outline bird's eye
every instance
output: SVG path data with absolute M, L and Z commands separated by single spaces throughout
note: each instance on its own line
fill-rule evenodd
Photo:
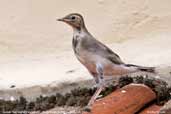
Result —
M 74 19 L 77 17 L 73 16 L 71 18 L 72 20 L 76 20 Z

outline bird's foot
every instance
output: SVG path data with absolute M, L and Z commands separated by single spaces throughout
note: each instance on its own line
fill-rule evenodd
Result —
M 92 108 L 91 106 L 85 106 L 87 107 L 83 108 L 83 111 L 87 112 L 91 112 Z

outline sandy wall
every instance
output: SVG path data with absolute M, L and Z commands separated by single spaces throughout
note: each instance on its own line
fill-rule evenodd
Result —
M 72 30 L 67 26 L 61 23 L 56 22 L 56 18 L 62 17 L 67 14 L 73 12 L 78 12 L 84 15 L 87 27 L 97 38 L 104 42 L 108 43 L 112 43 L 115 41 L 120 41 L 129 39 L 134 38 L 154 38 L 159 35 L 166 35 L 170 34 L 171 26 L 170 20 L 171 18 L 171 10 L 170 6 L 171 2 L 170 0 L 161 1 L 161 0 L 100 0 L 74 0 L 70 1 L 66 0 L 35 0 L 14 0 L 12 1 L 8 0 L 4 1 L 0 0 L 0 11 L 1 15 L 0 22 L 0 39 L 1 55 L 12 54 L 18 56 L 17 54 L 26 53 L 32 54 L 45 53 L 45 54 L 50 53 L 57 52 L 61 50 L 66 49 L 70 50 L 70 44 L 72 36 Z
M 162 64 L 168 65 L 171 63 L 170 59 L 171 55 L 171 21 L 171 6 L 170 8 L 171 0 L 160 1 L 162 0 L 83 0 L 31 0 L 0 0 L 0 15 L 1 13 L 0 22 L 0 87 L 7 88 L 11 85 L 15 85 L 19 87 L 34 85 L 56 81 L 70 80 L 90 78 L 90 76 L 84 68 L 75 58 L 72 52 L 71 46 L 72 32 L 71 28 L 63 23 L 56 22 L 56 18 L 62 17 L 69 13 L 74 12 L 81 13 L 84 17 L 89 31 L 98 39 L 107 44 L 115 51 L 119 54 L 124 61 L 131 63 L 142 64 L 140 65 L 156 66 Z M 74 73 L 66 73 L 70 70 L 74 70 Z

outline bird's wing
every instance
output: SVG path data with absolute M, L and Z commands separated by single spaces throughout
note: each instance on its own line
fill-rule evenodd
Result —
M 100 42 L 97 44 L 101 47 L 99 51 L 103 53 L 100 53 L 104 55 L 104 57 L 105 57 L 112 62 L 116 64 L 124 64 L 124 63 L 119 56 L 120 55 L 118 55 L 115 53 L 109 48 Z
M 115 53 L 109 48 L 103 44 L 99 41 L 95 39 L 88 39 L 90 40 L 83 41 L 82 44 L 84 48 L 87 48 L 85 49 L 96 54 L 103 57 L 116 64 L 124 64 L 124 63 L 119 56 Z

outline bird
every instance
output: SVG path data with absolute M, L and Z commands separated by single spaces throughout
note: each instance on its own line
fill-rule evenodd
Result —
M 57 19 L 57 21 L 61 21 L 66 23 L 69 25 L 73 28 L 73 32 L 72 47 L 76 57 L 87 69 L 89 72 L 93 77 L 97 85 L 97 89 L 92 97 L 89 102 L 87 106 L 88 109 L 91 109 L 92 106 L 96 100 L 100 93 L 105 87 L 105 84 L 104 77 L 111 76 L 115 76 L 128 74 L 141 71 L 146 72 L 155 73 L 155 67 L 148 67 L 130 64 L 126 64 L 126 63 L 122 61 L 118 54 L 117 54 L 104 44 L 95 38 L 87 29 L 82 15 L 78 13 L 71 13 L 62 18 Z

